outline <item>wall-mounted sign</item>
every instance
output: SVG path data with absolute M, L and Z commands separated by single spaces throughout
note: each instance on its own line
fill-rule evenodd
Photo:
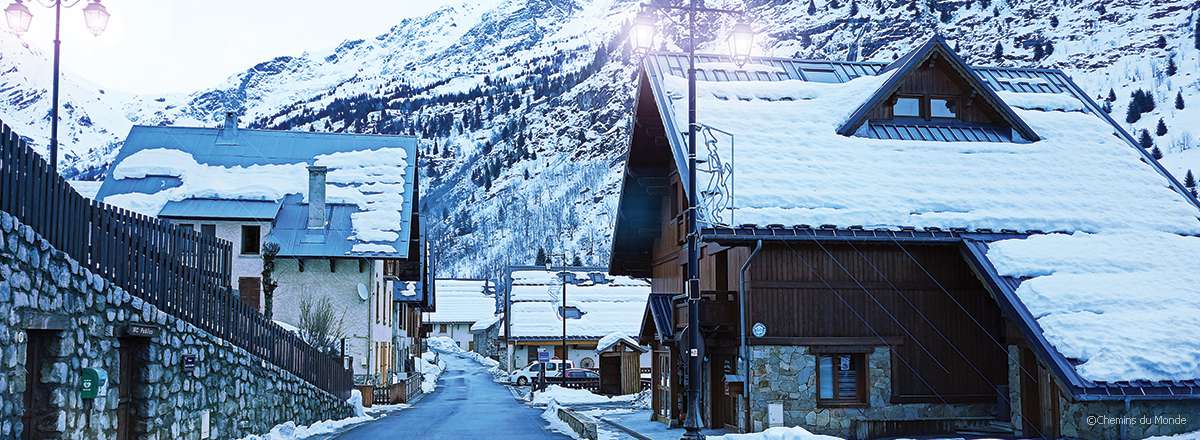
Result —
M 124 330 L 124 335 L 130 337 L 135 337 L 152 338 L 158 335 L 159 329 L 157 326 L 137 324 L 128 324 Z
M 108 380 L 106 371 L 96 368 L 84 368 L 82 371 L 81 389 L 80 390 L 82 399 L 90 399 L 103 398 L 107 396 Z
M 758 322 L 753 325 L 751 330 L 754 337 L 759 338 L 765 337 L 767 333 L 767 328 L 764 323 Z
M 184 373 L 192 373 L 195 369 L 197 361 L 196 356 L 192 354 L 183 354 L 181 357 L 181 362 L 183 369 Z

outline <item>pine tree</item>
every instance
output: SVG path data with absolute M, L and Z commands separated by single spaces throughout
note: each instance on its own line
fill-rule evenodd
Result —
M 1177 96 L 1175 100 L 1175 108 L 1179 110 L 1183 110 L 1185 107 L 1185 103 L 1183 99 L 1181 91 L 1177 92 Z
M 851 2 L 849 8 L 849 16 L 853 17 L 858 15 L 859 11 L 859 6 L 858 8 L 857 0 L 851 0 Z
M 1165 38 L 1166 37 L 1159 35 L 1155 41 L 1155 47 L 1160 49 L 1164 49 L 1167 47 L 1167 43 Z
M 1156 135 L 1160 137 L 1168 133 L 1168 129 L 1163 119 L 1161 117 L 1157 123 L 1156 130 Z
M 1177 72 L 1177 66 L 1174 59 L 1173 55 L 1168 58 L 1168 64 L 1166 68 L 1166 74 L 1169 76 L 1174 76 Z
M 543 247 L 539 247 L 536 257 L 535 262 L 535 266 L 545 266 L 548 261 L 545 249 Z
M 1106 112 L 1107 114 L 1111 114 L 1113 110 L 1112 103 L 1107 101 L 1105 101 L 1102 105 L 1102 110 Z
M 1139 144 L 1142 148 L 1147 149 L 1154 147 L 1154 142 L 1148 130 L 1143 129 L 1140 136 L 1139 140 Z
M 1200 20 L 1195 20 L 1193 35 L 1194 41 L 1194 46 L 1196 49 L 1200 49 Z
M 581 259 L 577 254 L 575 257 L 574 255 L 572 262 L 572 266 L 576 267 L 580 267 L 584 265 Z
M 917 0 L 910 0 L 906 8 L 909 11 L 916 11 L 918 8 L 916 1 Z
M 951 12 L 947 9 L 942 9 L 940 12 L 939 17 L 942 23 L 948 23 L 951 21 L 952 17 Z
M 1151 148 L 1151 155 L 1154 159 L 1159 160 L 1163 159 L 1163 155 L 1160 149 L 1156 146 Z
M 875 0 L 874 6 L 877 11 L 877 12 L 881 14 L 885 12 L 885 7 L 882 1 L 883 0 Z
M 1046 41 L 1043 46 L 1043 51 L 1046 57 L 1053 55 L 1054 51 L 1054 46 L 1052 42 L 1053 41 Z
M 807 9 L 807 13 L 810 15 L 815 15 L 817 11 L 816 6 L 814 0 L 809 0 L 808 6 Z
M 1056 27 L 1059 25 L 1059 21 L 1057 17 L 1058 16 L 1051 16 L 1050 19 L 1050 23 L 1051 27 Z
M 1110 87 L 1110 92 L 1107 98 L 1108 103 L 1109 102 L 1115 102 L 1117 98 L 1115 94 L 1115 90 L 1111 88 Z
M 526 168 L 523 173 L 524 180 L 529 180 L 531 176 L 527 168 Z
M 837 0 L 830 0 L 829 5 L 829 9 L 836 9 L 840 8 L 840 2 Z
M 998 60 L 996 61 L 1002 60 L 1004 55 L 1003 50 L 1001 43 L 997 42 L 994 49 L 993 54 L 993 59 Z
M 1045 55 L 1042 48 L 1041 44 L 1035 44 L 1033 50 L 1033 57 L 1034 61 L 1041 60 Z
M 1196 188 L 1196 180 L 1194 176 L 1192 171 L 1190 169 L 1186 172 L 1183 183 L 1185 187 L 1190 188 Z

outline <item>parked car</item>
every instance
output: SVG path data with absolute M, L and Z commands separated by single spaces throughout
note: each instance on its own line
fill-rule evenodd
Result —
M 514 383 L 521 386 L 527 385 L 537 379 L 541 371 L 542 364 L 538 362 L 533 362 L 528 366 L 516 371 L 512 372 L 509 377 L 510 383 Z M 546 377 L 557 377 L 562 373 L 559 367 L 563 361 L 558 359 L 552 359 L 546 365 Z M 574 365 L 569 359 L 566 363 L 566 370 L 573 369 Z
M 587 369 L 577 368 L 567 369 L 566 374 L 568 379 L 599 379 L 599 375 L 597 372 Z

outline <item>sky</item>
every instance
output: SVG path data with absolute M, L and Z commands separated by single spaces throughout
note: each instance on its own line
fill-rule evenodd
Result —
M 82 10 L 86 0 L 62 12 L 61 68 L 67 73 L 84 78 L 104 87 L 140 94 L 157 94 L 194 91 L 219 84 L 227 77 L 260 62 L 279 56 L 331 49 L 344 40 L 373 37 L 386 31 L 406 17 L 426 15 L 446 0 L 101 0 L 111 15 L 106 32 L 94 37 L 85 27 Z M 26 1 L 34 16 L 29 31 L 22 38 L 48 55 L 52 53 L 54 11 L 36 4 L 50 0 Z M 11 1 L 0 0 L 0 9 Z

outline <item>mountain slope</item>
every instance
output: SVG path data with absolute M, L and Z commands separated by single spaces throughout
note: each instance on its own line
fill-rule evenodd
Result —
M 442 275 L 493 275 L 506 264 L 530 263 L 540 246 L 568 263 L 576 257 L 586 264 L 605 264 L 635 86 L 637 59 L 626 42 L 627 26 L 639 6 L 636 0 L 457 0 L 424 17 L 407 19 L 375 39 L 348 41 L 331 50 L 268 60 L 233 76 L 220 86 L 183 96 L 150 97 L 118 96 L 68 76 L 66 101 L 74 108 L 63 117 L 72 134 L 63 172 L 90 178 L 107 166 L 112 151 L 132 123 L 216 125 L 224 110 L 237 107 L 249 125 L 281 129 L 415 134 L 425 139 L 422 161 L 424 208 Z M 1066 69 L 1091 95 L 1105 100 L 1113 90 L 1113 118 L 1123 122 L 1134 90 L 1148 91 L 1156 105 L 1126 127 L 1139 135 L 1145 129 L 1173 171 L 1200 170 L 1200 149 L 1193 149 L 1200 124 L 1200 63 L 1196 47 L 1196 3 L 1190 0 L 745 0 L 723 0 L 708 5 L 749 9 L 766 55 L 889 61 L 939 31 L 972 63 Z M 38 54 L 10 56 L 10 48 L 20 46 L 8 35 L 0 35 L 5 49 L 0 61 L 0 115 L 42 146 L 46 127 L 44 91 L 38 88 Z M 701 19 L 703 50 L 720 52 L 731 17 Z M 685 30 L 667 23 L 668 47 L 678 47 Z M 1185 109 L 1174 109 L 1176 94 L 1183 96 Z M 1157 136 L 1158 119 L 1163 120 L 1168 132 Z M 1169 76 L 1167 64 L 1172 57 L 1177 71 Z

